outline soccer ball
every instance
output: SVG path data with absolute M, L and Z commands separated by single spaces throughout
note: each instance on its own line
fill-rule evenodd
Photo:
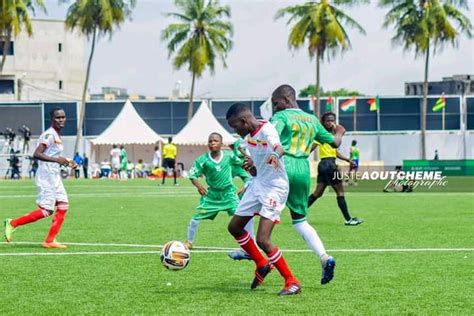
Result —
M 177 241 L 170 241 L 165 244 L 161 250 L 160 259 L 164 267 L 170 270 L 181 270 L 185 268 L 188 264 L 190 259 L 190 253 L 188 249 L 181 242 Z

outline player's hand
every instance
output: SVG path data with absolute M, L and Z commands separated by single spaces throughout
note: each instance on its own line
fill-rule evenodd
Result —
M 56 162 L 63 166 L 68 166 L 70 162 L 70 160 L 64 157 L 60 156 L 56 158 Z
M 279 169 L 280 167 L 280 162 L 278 157 L 273 154 L 267 158 L 267 164 L 268 164 L 272 165 L 275 169 Z
M 336 134 L 344 135 L 346 131 L 346 129 L 341 125 L 335 125 L 334 130 Z
M 74 160 L 68 159 L 68 167 L 73 168 L 71 169 L 75 169 L 79 166 L 78 165 Z
M 254 163 L 251 157 L 247 156 L 245 156 L 244 161 L 242 166 L 246 171 L 250 171 L 251 168 L 254 167 Z
M 351 160 L 349 160 L 350 167 L 353 168 L 356 166 L 355 162 Z
M 207 188 L 204 187 L 204 186 L 200 186 L 197 188 L 200 195 L 203 196 L 207 195 Z

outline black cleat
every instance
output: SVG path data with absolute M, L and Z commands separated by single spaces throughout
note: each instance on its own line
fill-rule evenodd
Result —
M 268 264 L 264 266 L 256 269 L 255 273 L 255 277 L 252 282 L 251 287 L 251 289 L 255 289 L 256 288 L 260 285 L 263 284 L 264 278 L 271 272 L 272 266 L 269 264 Z
M 284 288 L 277 294 L 280 296 L 282 296 L 295 295 L 300 293 L 302 289 L 301 286 L 297 280 L 291 280 L 290 282 L 286 283 Z

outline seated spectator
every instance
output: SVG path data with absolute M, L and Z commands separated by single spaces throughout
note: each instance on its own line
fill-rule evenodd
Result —
M 105 178 L 109 178 L 112 170 L 110 162 L 106 159 L 104 159 L 100 166 L 101 173 L 101 177 Z
M 135 166 L 135 173 L 136 177 L 140 178 L 144 177 L 144 169 L 143 160 L 141 159 L 139 159 L 137 164 Z
M 135 169 L 135 164 L 134 164 L 129 160 L 128 159 L 127 166 L 127 178 L 131 179 L 135 178 L 134 167 Z

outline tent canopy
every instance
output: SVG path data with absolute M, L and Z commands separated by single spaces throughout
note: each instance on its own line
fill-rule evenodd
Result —
M 121 144 L 125 145 L 138 144 L 148 145 L 149 144 L 154 144 L 165 141 L 164 139 L 152 130 L 144 120 L 140 116 L 135 109 L 130 100 L 127 100 L 124 106 L 119 114 L 105 131 L 99 136 L 91 141 L 95 145 L 106 145 Z
M 224 144 L 231 144 L 236 140 L 217 120 L 210 110 L 206 101 L 202 101 L 200 106 L 192 118 L 188 123 L 173 139 L 173 143 L 179 145 L 207 145 L 209 134 L 216 132 L 222 135 Z

